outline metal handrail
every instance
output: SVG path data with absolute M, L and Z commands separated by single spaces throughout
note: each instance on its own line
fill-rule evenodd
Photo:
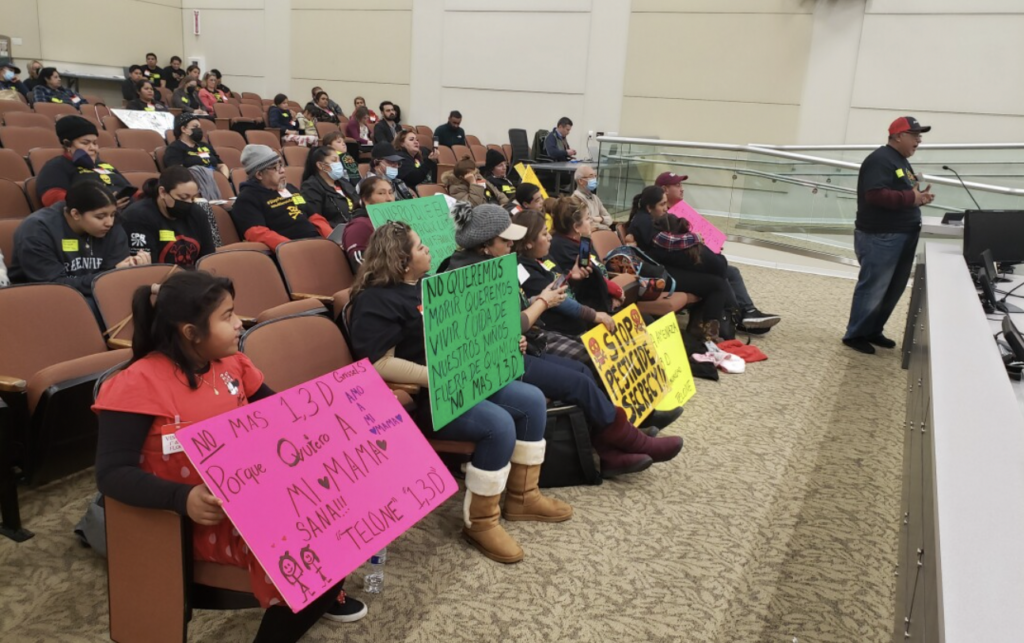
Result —
M 667 140 L 624 137 L 601 136 L 596 138 L 599 143 L 609 143 L 643 145 L 665 147 L 711 149 L 743 152 L 789 159 L 803 162 L 855 170 L 860 170 L 860 164 L 851 162 L 812 156 L 762 146 Z M 1019 189 L 967 181 L 966 186 L 973 189 L 1014 196 L 1024 196 L 1024 189 Z M 953 179 L 934 175 L 922 174 L 921 178 L 936 184 L 960 187 L 960 182 Z
M 838 151 L 853 150 L 872 150 L 878 148 L 878 144 L 825 145 L 782 145 L 760 144 L 755 143 L 751 146 L 757 147 L 782 150 L 797 151 L 834 150 Z M 934 143 L 928 144 L 922 143 L 917 149 L 974 149 L 989 150 L 1012 149 L 1024 149 L 1024 143 Z

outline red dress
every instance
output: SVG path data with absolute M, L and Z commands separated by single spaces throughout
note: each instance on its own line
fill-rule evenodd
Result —
M 191 485 L 199 485 L 203 481 L 183 452 L 164 455 L 162 445 L 162 431 L 171 432 L 178 416 L 181 428 L 236 409 L 248 403 L 248 398 L 260 388 L 264 379 L 262 374 L 244 354 L 239 354 L 214 361 L 196 389 L 190 389 L 183 373 L 164 354 L 152 353 L 111 378 L 102 388 L 93 409 L 155 416 L 142 450 L 140 468 L 161 478 Z M 249 569 L 253 592 L 263 608 L 285 602 L 228 518 L 213 526 L 193 525 L 194 559 Z

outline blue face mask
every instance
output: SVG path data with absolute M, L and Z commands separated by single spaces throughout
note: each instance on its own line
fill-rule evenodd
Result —
M 330 168 L 329 175 L 332 180 L 337 180 L 346 176 L 343 164 L 340 162 L 334 162 L 330 164 Z
M 14 72 L 10 69 L 6 69 L 3 73 L 3 80 L 8 82 L 13 80 L 15 76 Z
M 598 182 L 596 178 L 592 178 L 588 180 L 587 187 L 588 191 L 595 192 L 598 186 Z
M 394 181 L 398 176 L 398 168 L 392 167 L 386 167 L 385 174 L 388 179 Z

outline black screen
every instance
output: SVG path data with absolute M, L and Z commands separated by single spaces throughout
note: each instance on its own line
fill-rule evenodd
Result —
M 982 265 L 981 253 L 987 249 L 991 251 L 993 262 L 1024 262 L 1024 211 L 998 210 L 975 210 L 966 212 L 964 230 L 964 258 L 969 265 Z

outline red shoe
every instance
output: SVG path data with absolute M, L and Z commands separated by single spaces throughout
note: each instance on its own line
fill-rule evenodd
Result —
M 650 438 L 629 422 L 622 408 L 617 408 L 615 419 L 613 423 L 595 435 L 593 442 L 600 452 L 602 447 L 634 454 L 642 454 L 650 456 L 654 462 L 662 462 L 670 460 L 677 456 L 683 447 L 683 438 L 676 436 L 667 436 L 655 438 Z

